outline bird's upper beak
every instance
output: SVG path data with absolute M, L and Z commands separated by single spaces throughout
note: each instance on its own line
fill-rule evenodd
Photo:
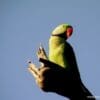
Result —
M 72 27 L 68 27 L 66 31 L 66 35 L 68 39 L 72 34 L 73 32 L 73 28 Z

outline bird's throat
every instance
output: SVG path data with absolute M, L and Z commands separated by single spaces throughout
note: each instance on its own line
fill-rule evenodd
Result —
M 52 45 L 52 47 L 57 47 L 63 43 L 67 42 L 66 41 L 65 39 L 59 36 L 51 36 L 49 41 L 49 45 Z

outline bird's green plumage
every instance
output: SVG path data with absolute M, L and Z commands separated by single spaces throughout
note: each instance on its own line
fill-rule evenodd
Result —
M 72 47 L 66 40 L 66 38 L 62 37 L 62 34 L 63 34 L 64 34 L 67 29 L 69 25 L 68 24 L 62 24 L 62 25 L 61 24 L 59 28 L 59 25 L 57 28 L 55 28 L 53 32 L 57 32 L 60 34 L 57 35 L 57 33 L 54 34 L 50 37 L 49 42 L 49 60 L 59 65 L 69 71 L 70 71 L 71 76 L 72 74 L 73 79 L 78 80 L 80 80 L 80 76 L 76 60 L 74 52 Z M 65 28 L 63 30 L 64 30 L 63 33 L 61 32 L 60 29 L 61 28 L 62 31 L 62 27 Z M 59 29 L 59 31 L 59 32 L 56 30 Z M 65 26 L 67 27 L 64 27 L 63 26 L 63 25 Z
M 69 70 L 73 77 L 73 79 L 80 80 L 80 76 L 76 60 L 74 52 L 72 47 L 66 40 L 66 38 L 62 37 L 62 34 L 66 34 L 65 33 L 67 29 L 70 25 L 66 24 L 62 24 L 60 25 L 53 30 L 53 32 L 54 32 L 56 33 L 52 35 L 49 40 L 49 60 L 55 63 L 68 70 Z M 56 32 L 60 33 L 58 34 L 58 36 Z M 61 27 L 61 30 L 64 30 L 62 31 L 60 31 L 60 30 Z
M 68 27 L 69 26 L 71 25 L 66 24 L 62 24 L 58 26 L 53 30 L 52 35 L 54 35 L 50 37 L 49 42 L 49 60 L 65 68 L 68 68 L 69 66 L 69 64 L 66 58 L 67 54 L 66 56 L 67 51 L 65 50 L 67 50 L 66 39 L 60 36 L 61 35 L 65 33 Z
M 49 60 L 65 68 L 69 66 L 69 65 L 66 59 L 66 42 L 64 38 L 59 37 L 55 36 L 51 36 L 49 42 Z
M 52 34 L 56 35 L 63 34 L 66 30 L 68 26 L 71 26 L 68 24 L 62 24 L 58 26 L 52 31 Z

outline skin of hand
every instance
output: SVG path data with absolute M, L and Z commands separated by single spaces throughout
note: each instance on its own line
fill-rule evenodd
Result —
M 32 69 L 32 67 L 27 68 L 29 69 L 29 70 L 35 78 L 36 82 L 40 89 L 41 89 L 46 92 L 53 92 L 68 98 L 71 100 L 96 100 L 93 98 L 91 99 L 86 97 L 89 96 L 87 95 L 91 96 L 93 95 L 87 92 L 88 93 L 84 93 L 83 88 L 82 90 L 81 84 L 84 84 L 80 81 L 82 80 L 77 81 L 77 82 L 74 80 L 73 79 L 70 73 L 70 72 L 67 71 L 63 68 L 56 64 L 44 59 L 40 58 L 40 62 L 41 62 L 45 65 L 39 68 L 36 68 L 36 70 L 32 70 L 35 68 Z

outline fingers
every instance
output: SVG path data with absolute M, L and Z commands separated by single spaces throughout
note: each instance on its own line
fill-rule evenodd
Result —
M 39 76 L 39 71 L 36 67 L 32 62 L 29 62 L 28 69 L 31 74 L 36 78 L 40 77 Z
M 28 71 L 32 74 L 36 81 L 37 82 L 38 80 L 38 83 L 44 82 L 43 81 L 45 77 L 44 74 L 46 73 L 49 68 L 45 67 L 36 68 L 36 67 L 30 60 L 28 67 Z
M 38 48 L 37 55 L 38 59 L 43 58 L 43 59 L 47 59 L 47 56 L 45 51 L 42 45 L 40 45 L 39 50 Z M 42 64 L 41 62 L 41 66 L 44 66 L 43 62 Z
M 39 59 L 42 58 L 47 59 L 47 56 L 45 51 L 42 45 L 41 44 L 37 53 L 37 55 Z
M 36 68 L 36 67 L 33 63 L 29 62 L 29 66 L 28 69 L 29 71 L 33 76 L 34 77 L 37 84 L 43 91 L 45 91 L 49 89 L 45 87 L 47 86 L 44 85 L 46 85 L 45 81 L 47 80 L 47 75 L 46 75 L 48 70 L 50 69 L 48 67 L 44 67 Z

